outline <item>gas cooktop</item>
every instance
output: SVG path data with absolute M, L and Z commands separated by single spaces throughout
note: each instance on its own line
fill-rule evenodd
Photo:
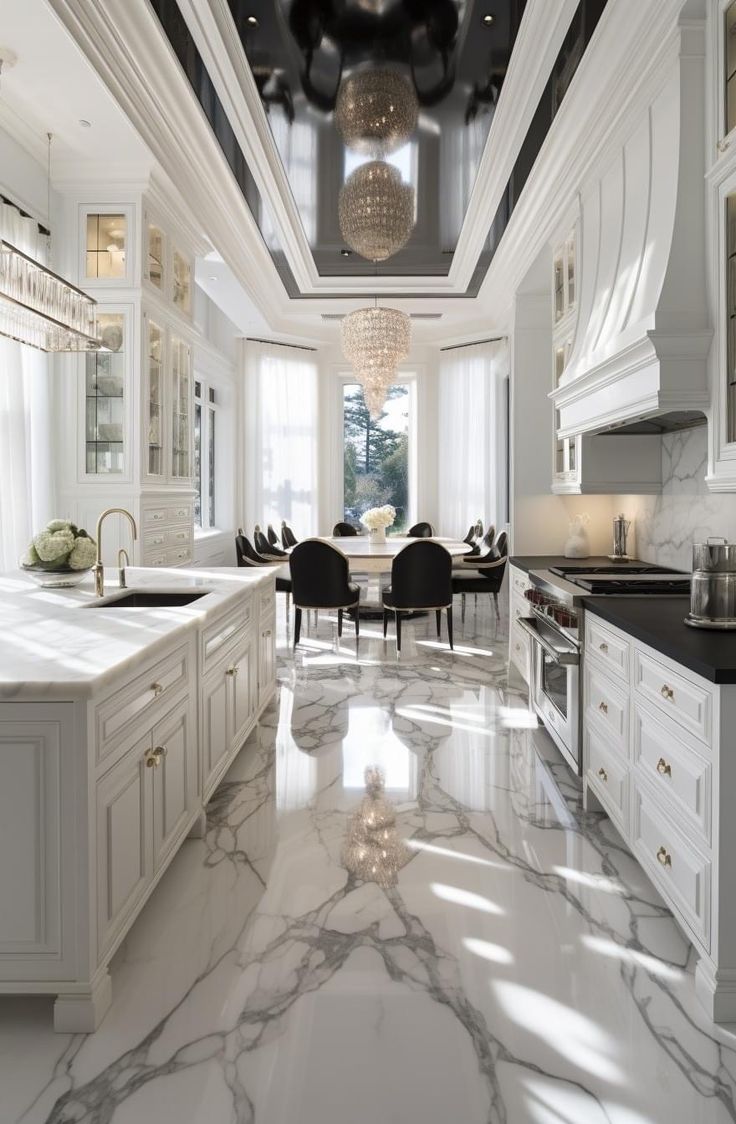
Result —
M 594 594 L 640 595 L 661 594 L 690 594 L 690 576 L 677 572 L 670 572 L 660 570 L 655 572 L 646 572 L 621 574 L 601 573 L 596 572 L 568 575 L 568 580 L 583 589 Z
M 577 561 L 572 560 L 550 568 L 550 572 L 558 576 L 564 577 L 581 574 L 587 575 L 610 574 L 622 577 L 633 574 L 662 573 L 672 574 L 672 572 L 661 566 L 636 560 L 623 560 L 617 563 L 590 565 L 584 558 Z

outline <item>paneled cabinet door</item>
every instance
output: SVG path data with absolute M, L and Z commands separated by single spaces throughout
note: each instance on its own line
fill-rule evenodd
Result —
M 232 720 L 230 741 L 233 749 L 238 749 L 242 745 L 247 729 L 254 715 L 255 707 L 257 670 L 256 665 L 255 639 L 252 632 L 237 647 L 231 663 L 228 668 L 228 678 L 230 682 L 231 699 L 230 712 Z
M 203 771 L 202 787 L 205 798 L 211 793 L 210 785 L 229 749 L 228 701 L 230 696 L 230 690 L 224 667 L 220 663 L 205 679 L 202 692 L 202 736 L 203 740 L 202 749 Z
M 261 623 L 259 631 L 259 661 L 258 684 L 258 699 L 260 708 L 272 692 L 275 674 L 275 615 L 271 615 Z
M 153 854 L 150 806 L 152 787 L 146 774 L 150 771 L 145 763 L 151 747 L 150 732 L 117 763 L 98 783 L 96 793 L 97 879 L 98 952 L 103 952 L 145 891 L 153 872 Z
M 153 824 L 154 868 L 156 870 L 180 834 L 197 798 L 197 767 L 196 748 L 190 716 L 189 700 L 185 697 L 153 730 L 152 754 L 154 763 L 151 768 L 153 788 Z

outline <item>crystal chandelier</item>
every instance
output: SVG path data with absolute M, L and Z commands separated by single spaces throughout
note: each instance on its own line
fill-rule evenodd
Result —
M 418 118 L 418 103 L 414 88 L 403 76 L 391 70 L 377 69 L 351 75 L 341 82 L 336 103 L 335 122 L 344 143 L 349 149 L 373 156 L 384 156 L 395 151 L 405 143 L 416 127 Z
M 359 167 L 349 176 L 340 190 L 338 204 L 339 225 L 343 237 L 350 248 L 372 262 L 383 261 L 398 252 L 409 240 L 414 224 L 415 207 L 414 188 L 404 183 L 397 168 L 380 161 L 372 161 Z
M 4 240 L 0 242 L 0 334 L 44 351 L 84 351 L 98 349 L 101 343 L 96 337 L 94 300 Z
M 411 320 L 407 314 L 397 309 L 378 307 L 368 307 L 351 312 L 342 321 L 342 341 L 343 353 L 353 366 L 356 376 L 363 387 L 365 404 L 374 419 L 380 415 L 388 389 L 395 379 L 397 366 L 409 353 L 411 338 Z

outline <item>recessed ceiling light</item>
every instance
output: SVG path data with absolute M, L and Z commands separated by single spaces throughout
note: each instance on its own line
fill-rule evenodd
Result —
M 213 275 L 210 275 L 209 277 L 209 281 L 214 282 L 215 282 L 218 280 L 217 276 Z
M 495 20 L 495 16 L 490 13 L 485 13 L 482 17 L 482 21 L 485 26 L 491 26 Z
M 79 125 L 84 128 L 89 128 L 91 127 L 91 123 L 89 120 L 85 119 L 80 119 L 79 121 Z
M 258 28 L 258 18 L 254 15 L 250 15 L 246 17 L 246 21 L 251 27 Z
M 340 252 L 341 256 L 346 257 L 347 257 L 351 256 L 352 252 L 352 251 L 346 248 L 342 248 Z

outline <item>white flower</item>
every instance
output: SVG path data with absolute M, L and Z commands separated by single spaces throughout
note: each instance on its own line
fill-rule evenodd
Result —
M 74 547 L 68 559 L 68 564 L 72 570 L 82 570 L 87 569 L 94 565 L 96 558 L 96 545 L 94 539 L 86 537 L 79 537 L 75 540 Z
M 42 561 L 53 561 L 60 560 L 72 551 L 74 544 L 74 535 L 69 528 L 55 531 L 42 531 L 34 537 L 33 544 L 39 556 Z
M 391 505 L 384 505 L 384 507 L 368 509 L 361 517 L 361 523 L 370 530 L 390 526 L 394 523 L 396 516 L 396 509 Z

